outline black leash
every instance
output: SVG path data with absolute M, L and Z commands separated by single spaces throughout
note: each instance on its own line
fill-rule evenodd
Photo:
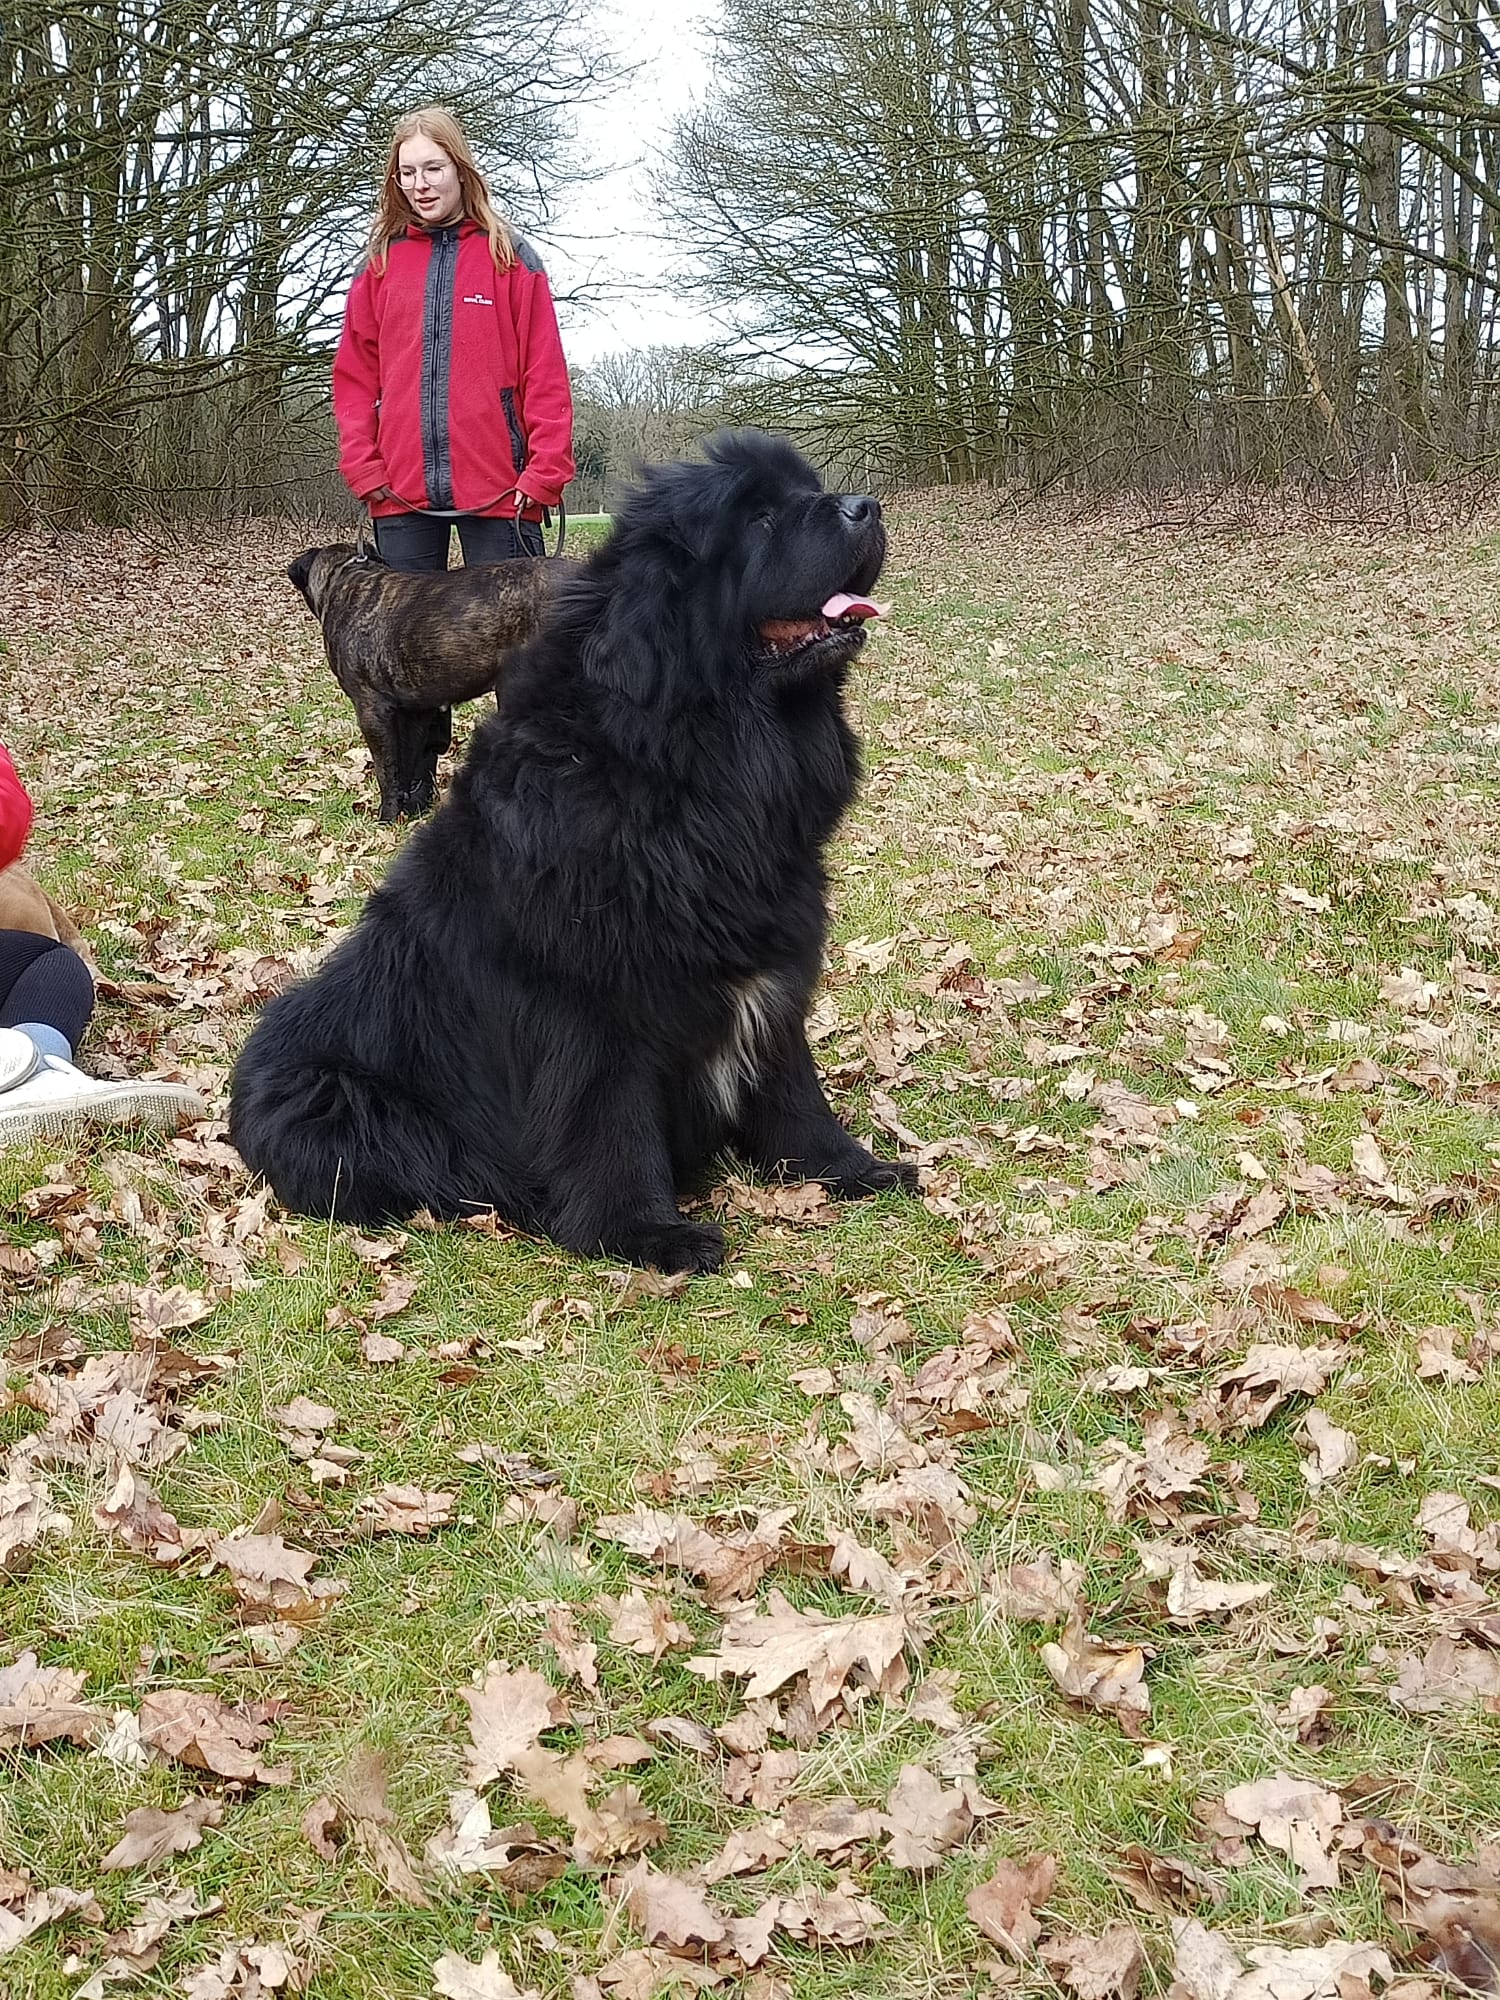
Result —
M 391 497 L 408 511 L 421 514 L 429 518 L 455 523 L 482 515 L 487 510 L 483 507 L 460 510 L 420 507 L 391 491 Z M 366 519 L 359 529 L 354 560 L 362 562 L 377 562 L 382 561 L 373 540 L 373 514 L 366 502 Z M 560 499 L 556 508 L 557 541 L 554 548 L 549 552 L 543 539 L 543 558 L 556 560 L 563 556 L 567 531 L 567 514 L 565 503 Z M 541 528 L 545 530 L 553 525 L 553 509 L 543 506 Z M 486 505 L 492 506 L 507 495 L 502 494 Z M 520 513 L 516 517 L 519 533 Z

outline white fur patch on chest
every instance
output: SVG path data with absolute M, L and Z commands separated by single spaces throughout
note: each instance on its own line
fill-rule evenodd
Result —
M 778 988 L 773 976 L 759 973 L 732 992 L 733 1010 L 727 1034 L 704 1068 L 704 1084 L 711 1101 L 727 1120 L 736 1119 L 745 1094 L 755 1081 L 774 1028 Z

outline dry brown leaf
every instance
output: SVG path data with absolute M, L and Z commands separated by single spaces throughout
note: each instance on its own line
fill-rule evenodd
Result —
M 487 1803 L 471 1790 L 459 1790 L 450 1797 L 449 1822 L 428 1840 L 425 1850 L 427 1861 L 435 1868 L 456 1876 L 481 1875 L 514 1894 L 530 1894 L 567 1871 L 567 1855 L 558 1841 L 540 1836 L 529 1821 L 494 1829 Z
M 982 1600 L 986 1607 L 993 1605 L 1000 1615 L 1017 1622 L 1045 1624 L 1063 1623 L 1080 1605 L 1085 1573 L 1083 1564 L 1065 1557 L 1057 1568 L 1050 1553 L 1045 1553 L 1033 1563 L 1012 1563 L 990 1580 Z
M 887 1805 L 884 1824 L 890 1836 L 885 1857 L 892 1867 L 919 1873 L 928 1872 L 967 1838 L 976 1821 L 967 1796 L 960 1787 L 945 1789 L 937 1778 L 921 1766 L 907 1765 L 901 1768 Z
M 24 1749 L 59 1740 L 88 1744 L 105 1731 L 108 1719 L 99 1709 L 79 1700 L 86 1675 L 69 1669 L 39 1666 L 36 1654 L 28 1651 L 0 1673 L 0 1750 Z
M 1317 1946 L 1290 1948 L 1262 1944 L 1248 1948 L 1249 1970 L 1244 1969 L 1238 1954 L 1227 1940 L 1190 1918 L 1173 1920 L 1176 1947 L 1174 1991 L 1180 1991 L 1184 2000 L 1355 2000 L 1369 1992 L 1372 1979 L 1389 1982 L 1394 1972 L 1387 1954 L 1374 1944 L 1336 1941 Z
M 1204 1414 L 1212 1414 L 1219 1427 L 1247 1431 L 1262 1427 L 1284 1402 L 1294 1396 L 1317 1397 L 1337 1370 L 1349 1361 L 1349 1349 L 1329 1343 L 1307 1348 L 1284 1344 L 1264 1343 L 1252 1346 L 1241 1362 L 1222 1376 L 1211 1391 Z
M 534 1669 L 524 1668 L 512 1671 L 504 1663 L 491 1667 L 480 1687 L 460 1690 L 471 1711 L 471 1748 L 467 1773 L 468 1783 L 477 1789 L 515 1767 L 517 1758 L 535 1747 L 541 1734 L 571 1719 L 566 1698 Z
M 432 1906 L 417 1877 L 413 1858 L 396 1830 L 395 1818 L 387 1799 L 388 1777 L 385 1754 L 368 1746 L 355 1749 L 338 1787 L 338 1802 L 344 1828 L 391 1894 L 402 1903 L 421 1910 Z M 326 1839 L 335 1828 L 324 1828 Z
M 204 1827 L 218 1827 L 223 1817 L 222 1803 L 212 1797 L 191 1797 L 172 1812 L 152 1807 L 134 1809 L 125 1816 L 123 1836 L 98 1864 L 107 1871 L 152 1867 L 161 1860 L 175 1854 L 191 1851 L 201 1843 Z
M 1393 1705 L 1410 1714 L 1433 1713 L 1482 1700 L 1492 1713 L 1500 1713 L 1500 1654 L 1485 1646 L 1466 1644 L 1446 1634 L 1433 1641 L 1422 1657 L 1410 1653 L 1401 1658 L 1398 1679 L 1389 1696 Z
M 859 1807 L 851 1797 L 796 1799 L 786 1805 L 781 1819 L 789 1836 L 809 1855 L 834 1864 L 850 1860 L 855 1847 L 878 1839 L 884 1827 L 883 1815 L 872 1809 Z
M 1202 1577 L 1197 1570 L 1194 1550 L 1179 1544 L 1138 1544 L 1144 1578 L 1167 1582 L 1166 1600 L 1169 1618 L 1174 1624 L 1193 1624 L 1205 1616 L 1222 1615 L 1266 1598 L 1276 1587 L 1271 1583 L 1226 1583 Z
M 596 1691 L 600 1682 L 596 1665 L 598 1649 L 596 1644 L 578 1632 L 575 1611 L 568 1605 L 553 1605 L 548 1611 L 543 1637 L 552 1648 L 564 1673 L 577 1681 L 587 1691 Z
M 447 1491 L 427 1491 L 413 1485 L 391 1484 L 360 1500 L 355 1511 L 356 1522 L 369 1534 L 398 1533 L 425 1536 L 452 1523 L 458 1496 Z
M 621 1598 L 602 1596 L 598 1602 L 609 1618 L 607 1634 L 610 1641 L 658 1662 L 670 1650 L 686 1650 L 695 1643 L 692 1630 L 676 1617 L 670 1601 L 659 1595 L 648 1596 L 638 1588 L 633 1588 Z
M 980 1931 L 1015 1961 L 1024 1963 L 1040 1936 L 1042 1927 L 1034 1908 L 1045 1903 L 1055 1885 L 1058 1869 L 1057 1857 L 1046 1854 L 1033 1854 L 1020 1864 L 1003 1858 L 990 1878 L 968 1892 L 964 1905 Z
M 655 1871 L 643 1857 L 636 1866 L 613 1885 L 630 1917 L 649 1945 L 700 1956 L 726 1940 L 725 1914 L 712 1908 L 696 1885 L 681 1877 Z
M 593 1532 L 651 1561 L 683 1569 L 702 1578 L 708 1604 L 717 1610 L 752 1596 L 779 1553 L 795 1507 L 764 1511 L 751 1529 L 722 1535 L 709 1532 L 682 1514 L 643 1509 L 632 1514 L 600 1517 Z
M 1110 1871 L 1138 1908 L 1153 1914 L 1169 1915 L 1194 1908 L 1205 1899 L 1216 1904 L 1224 1898 L 1224 1882 L 1188 1862 L 1157 1854 L 1135 1843 L 1122 1848 L 1118 1862 Z
M 1325 1743 L 1332 1732 L 1331 1712 L 1334 1702 L 1332 1691 L 1322 1684 L 1298 1685 L 1292 1689 L 1286 1705 L 1275 1714 L 1275 1720 L 1278 1726 L 1291 1730 L 1299 1741 L 1316 1748 Z
M 349 1589 L 346 1581 L 323 1579 L 310 1583 L 307 1579 L 318 1558 L 314 1553 L 289 1547 L 279 1534 L 243 1529 L 211 1544 L 210 1564 L 224 1568 L 241 1603 L 255 1610 L 264 1610 L 295 1623 L 305 1623 L 321 1615 L 330 1603 Z
M 181 1560 L 185 1554 L 208 1539 L 204 1531 L 192 1530 L 186 1532 L 161 1502 L 157 1492 L 136 1468 L 121 1460 L 109 1498 L 93 1507 L 92 1516 L 98 1526 L 122 1540 L 131 1550 L 166 1568 Z
M 286 1766 L 268 1766 L 255 1753 L 273 1732 L 275 1723 L 251 1709 L 232 1707 L 213 1695 L 171 1689 L 149 1692 L 142 1700 L 139 1716 L 141 1741 L 166 1758 L 234 1780 L 270 1785 L 290 1784 L 293 1772 Z
M 860 1895 L 853 1881 L 841 1878 L 834 1891 L 825 1893 L 810 1888 L 777 1901 L 774 1925 L 789 1936 L 809 1943 L 852 1947 L 874 1941 L 891 1927 L 883 1911 L 872 1901 Z
M 550 1813 L 567 1820 L 574 1830 L 573 1856 L 580 1866 L 591 1868 L 620 1857 L 638 1854 L 663 1839 L 668 1831 L 664 1824 L 645 1808 L 635 1787 L 623 1783 L 592 1803 L 587 1796 L 598 1775 L 586 1757 L 577 1753 L 566 1758 L 538 1746 L 517 1754 L 513 1766 L 519 1786 Z
M 42 1928 L 64 1917 L 77 1914 L 90 1924 L 104 1924 L 104 1913 L 90 1892 L 62 1887 L 27 1892 L 18 1907 L 0 1906 L 0 1956 L 6 1955 Z
M 433 1964 L 434 1992 L 442 2000 L 542 2000 L 537 1989 L 520 1989 L 501 1967 L 498 1951 L 492 1949 L 476 1964 L 455 1952 L 447 1952 Z
M 684 1663 L 688 1670 L 708 1678 L 744 1677 L 748 1699 L 771 1695 L 800 1675 L 806 1674 L 809 1700 L 816 1717 L 828 1714 L 855 1672 L 878 1694 L 889 1699 L 901 1693 L 910 1677 L 903 1654 L 916 1636 L 910 1616 L 900 1609 L 874 1615 L 831 1618 L 816 1611 L 796 1611 L 779 1591 L 771 1591 L 766 1613 L 750 1607 L 732 1613 L 725 1624 L 717 1654 L 696 1656 Z
M 1059 1640 L 1042 1646 L 1041 1659 L 1060 1690 L 1070 1698 L 1115 1716 L 1126 1736 L 1142 1736 L 1150 1717 L 1150 1696 L 1144 1679 L 1146 1663 L 1155 1651 L 1150 1647 L 1097 1640 L 1087 1632 L 1085 1606 L 1071 1612 Z
M 1328 1849 L 1346 1818 L 1343 1801 L 1337 1792 L 1280 1771 L 1274 1777 L 1235 1787 L 1224 1796 L 1224 1809 L 1234 1820 L 1255 1831 L 1266 1844 L 1288 1855 L 1299 1869 L 1303 1890 L 1336 1887 L 1338 1879 L 1338 1860 Z
M 1299 1438 L 1311 1447 L 1312 1456 L 1304 1459 L 1301 1468 L 1302 1477 L 1313 1493 L 1344 1476 L 1357 1465 L 1359 1457 L 1359 1446 L 1355 1434 L 1334 1424 L 1315 1404 L 1305 1414 L 1299 1430 Z
M 1445 1863 L 1388 1822 L 1377 1820 L 1364 1824 L 1361 1851 L 1383 1876 L 1388 1910 L 1394 1920 L 1419 1934 L 1418 1956 L 1438 1975 L 1478 1992 L 1494 1992 L 1500 1984 L 1500 1861 L 1492 1844 L 1481 1849 L 1475 1863 Z
M 1134 2000 L 1145 1961 L 1139 1936 L 1131 1925 L 1118 1922 L 1109 1924 L 1100 1936 L 1055 1936 L 1042 1943 L 1039 1954 L 1062 1986 L 1083 2000 Z
M 852 1593 L 872 1597 L 892 1608 L 900 1607 L 906 1596 L 906 1580 L 881 1553 L 863 1546 L 851 1533 L 836 1529 L 830 1549 L 829 1574 Z
M 594 2000 L 595 1993 L 607 1994 L 610 2000 L 660 2000 L 663 1995 L 701 1993 L 728 1985 L 731 1973 L 656 1948 L 640 1947 L 617 1955 L 597 1971 L 592 1981 L 574 1981 L 574 2000 Z
M 794 1846 L 780 1821 L 770 1820 L 731 1833 L 722 1849 L 696 1871 L 703 1881 L 710 1884 L 733 1876 L 760 1872 L 787 1858 Z
M 12 1465 L 0 1487 L 0 1576 L 16 1577 L 26 1569 L 39 1542 L 64 1538 L 72 1532 L 72 1519 L 52 1506 L 47 1481 L 23 1464 Z
M 394 1364 L 402 1360 L 406 1351 L 403 1343 L 397 1339 L 361 1324 L 359 1347 L 361 1359 L 368 1364 L 377 1366 Z

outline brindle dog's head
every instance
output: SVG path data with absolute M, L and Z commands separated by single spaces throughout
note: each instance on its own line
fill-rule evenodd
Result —
M 353 545 L 339 543 L 304 550 L 287 565 L 287 575 L 303 597 L 313 615 L 321 620 L 327 601 L 329 586 L 332 577 L 356 557 L 358 552 Z

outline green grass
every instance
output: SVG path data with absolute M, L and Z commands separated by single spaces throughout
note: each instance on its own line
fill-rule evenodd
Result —
M 605 1643 L 599 1594 L 659 1584 L 708 1651 L 722 1622 L 693 1590 L 589 1533 L 602 1513 L 668 1504 L 721 1528 L 785 1504 L 806 1544 L 846 1528 L 890 1556 L 897 1547 L 817 1447 L 848 1427 L 837 1398 L 812 1402 L 789 1378 L 818 1365 L 877 1400 L 981 1309 L 1010 1314 L 1027 1402 L 952 1447 L 980 1514 L 927 1618 L 919 1676 L 945 1672 L 974 1727 L 979 1784 L 1004 1810 L 924 1881 L 862 1849 L 851 1872 L 892 1921 L 882 1943 L 852 1952 L 778 1943 L 774 1965 L 797 1999 L 985 1993 L 988 1955 L 962 1900 L 1001 1855 L 1058 1854 L 1051 1927 L 1088 1932 L 1126 1916 L 1142 1931 L 1153 1992 L 1171 1978 L 1169 1926 L 1132 1909 L 1109 1870 L 1128 1843 L 1212 1865 L 1194 1803 L 1282 1768 L 1337 1784 L 1378 1776 L 1378 1808 L 1453 1857 L 1500 1829 L 1496 1718 L 1481 1706 L 1410 1716 L 1390 1703 L 1396 1660 L 1436 1633 L 1326 1553 L 1336 1540 L 1419 1554 L 1422 1497 L 1455 1490 L 1493 1519 L 1500 1384 L 1419 1381 L 1418 1333 L 1497 1324 L 1495 1019 L 1453 982 L 1463 961 L 1492 971 L 1500 923 L 1495 692 L 1487 661 L 1500 546 L 1491 526 L 1405 540 L 1307 531 L 1200 543 L 1111 521 L 1062 527 L 997 520 L 979 496 L 893 505 L 892 620 L 868 650 L 854 693 L 871 776 L 834 853 L 833 1032 L 816 1046 L 839 1110 L 867 1135 L 877 1089 L 921 1137 L 978 1140 L 985 1157 L 937 1160 L 925 1205 L 884 1199 L 807 1230 L 731 1214 L 726 1269 L 674 1298 L 621 1300 L 621 1275 L 520 1238 L 417 1230 L 389 1268 L 420 1283 L 387 1331 L 407 1350 L 393 1367 L 361 1362 L 356 1322 L 381 1283 L 342 1230 L 283 1218 L 268 1238 L 227 1155 L 183 1159 L 152 1139 L 0 1155 L 0 1242 L 41 1251 L 41 1275 L 0 1292 L 12 1341 L 59 1323 L 96 1353 L 130 1343 L 120 1283 L 205 1291 L 214 1312 L 176 1338 L 237 1365 L 186 1403 L 217 1420 L 152 1478 L 181 1522 L 222 1535 L 278 1501 L 282 1533 L 349 1589 L 282 1661 L 251 1664 L 223 1574 L 153 1566 L 104 1539 L 90 1516 L 113 1482 L 108 1456 L 47 1474 L 75 1529 L 0 1587 L 0 1668 L 24 1650 L 86 1674 L 89 1699 L 128 1712 L 154 1687 L 284 1703 L 271 1751 L 293 1782 L 226 1797 L 221 1828 L 155 1874 L 225 1908 L 169 1933 L 142 1990 L 166 1994 L 228 1942 L 292 1938 L 301 1911 L 323 1916 L 308 1960 L 315 2000 L 420 2000 L 441 1952 L 498 1950 L 513 1978 L 553 1999 L 636 1939 L 603 1878 L 577 1869 L 515 1904 L 488 1887 L 434 1883 L 428 1912 L 395 1903 L 353 1847 L 326 1864 L 298 1828 L 360 1743 L 389 1750 L 394 1821 L 418 1858 L 462 1778 L 468 1713 L 458 1691 L 496 1658 L 562 1675 L 541 1635 L 548 1605 L 567 1604 L 599 1646 L 600 1685 L 563 1747 L 675 1714 L 716 1725 L 741 1707 L 738 1690 Z M 123 1069 L 172 1065 L 217 1092 L 254 1012 L 248 970 L 262 954 L 300 964 L 356 912 L 403 836 L 377 825 L 359 740 L 281 568 L 302 534 L 262 528 L 229 542 L 15 541 L 7 555 L 7 738 L 39 801 L 33 862 L 82 916 L 106 974 L 171 986 L 173 1002 L 103 1003 L 86 1058 Z M 1360 1323 L 1320 1406 L 1362 1442 L 1355 1472 L 1311 1496 L 1300 1472 L 1298 1401 L 1253 1433 L 1213 1438 L 1212 1507 L 1253 1495 L 1259 1518 L 1196 1536 L 1207 1573 L 1274 1583 L 1272 1597 L 1224 1621 L 1170 1625 L 1135 1548 L 1172 1527 L 1109 1519 L 1097 1491 L 1037 1484 L 1037 1462 L 1079 1473 L 1159 1406 L 1184 1410 L 1254 1342 L 1327 1337 L 1215 1278 L 1225 1250 L 1195 1219 L 1245 1175 L 1245 1156 L 1290 1202 L 1267 1236 L 1289 1283 Z M 138 1878 L 98 1870 L 127 1812 L 216 1782 L 60 1747 L 0 1760 L 0 1864 L 97 1894 L 109 1927 L 132 1920 Z M 997 1617 L 986 1576 L 1046 1550 L 1085 1563 L 1094 1632 L 1151 1645 L 1153 1763 L 1109 1718 L 1065 1704 L 1037 1657 L 1044 1632 Z M 935 1730 L 874 1699 L 806 1749 L 794 1794 L 883 1806 L 901 1766 L 941 1754 Z M 628 1776 L 670 1830 L 653 1863 L 683 1871 L 759 1815 L 727 1801 L 712 1762 L 668 1747 Z M 1256 1844 L 1211 1920 L 1240 1944 L 1300 1941 L 1309 1913 L 1286 1859 Z M 0 1987 L 27 2000 L 65 2000 L 104 1957 L 104 1931 L 72 1916 L 5 1956 Z M 514 1514 L 509 1480 L 456 1454 L 478 1442 L 544 1465 L 579 1506 L 579 1538 L 561 1547 Z M 344 1488 L 313 1485 L 266 1413 L 300 1393 L 338 1408 L 336 1440 L 363 1453 Z M 1066 1084 L 1078 1072 L 1187 1109 L 1148 1147 L 1096 1153 L 1099 1111 Z M 456 1523 L 426 1539 L 362 1533 L 359 1499 L 395 1481 L 456 1494 Z M 1351 1863 L 1315 1921 L 1401 1949 L 1371 1873 Z M 873 1362 L 849 1331 L 873 1295 L 901 1302 L 917 1345 Z M 732 1910 L 838 1874 L 802 1854 L 714 1894 Z M 1368 1129 L 1417 1206 L 1382 1206 L 1350 1179 L 1351 1142 Z M 1274 1719 L 1297 1684 L 1333 1690 L 1333 1734 L 1309 1749 Z M 832 1615 L 874 1608 L 823 1578 L 775 1571 L 767 1582 Z M 1430 1016 L 1407 1020 L 1378 990 L 1403 965 L 1441 989 Z M 1224 1023 L 1229 1081 L 1209 1094 L 1191 1076 L 1207 1018 Z M 1129 951 L 1155 911 L 1202 939 L 1182 958 Z M 677 1453 L 710 1448 L 725 1470 L 710 1491 L 672 1498 Z M 1146 1360 L 1162 1373 L 1126 1397 L 1092 1387 L 1100 1369 Z M 920 1032 L 897 1080 L 876 1065 L 893 1014 Z M 1309 1163 L 1342 1177 L 1340 1201 L 1321 1208 L 1287 1185 Z M 231 1290 L 212 1254 L 241 1216 L 247 1280 Z M 851 973 L 843 944 L 893 938 L 889 967 Z M 80 1189 L 62 1220 L 25 1197 L 56 1178 Z M 17 1400 L 0 1413 L 0 1444 L 24 1439 L 42 1420 Z M 1469 1177 L 1468 1203 L 1429 1215 L 1419 1198 Z M 955 942 L 982 988 L 936 984 Z M 532 1811 L 502 1783 L 489 1788 L 496 1825 Z M 1007 1005 L 997 984 L 1030 973 L 1052 991 Z M 1209 1347 L 1184 1360 L 1161 1329 L 1197 1329 Z M 1226 860 L 1225 833 L 1248 825 L 1254 854 Z

